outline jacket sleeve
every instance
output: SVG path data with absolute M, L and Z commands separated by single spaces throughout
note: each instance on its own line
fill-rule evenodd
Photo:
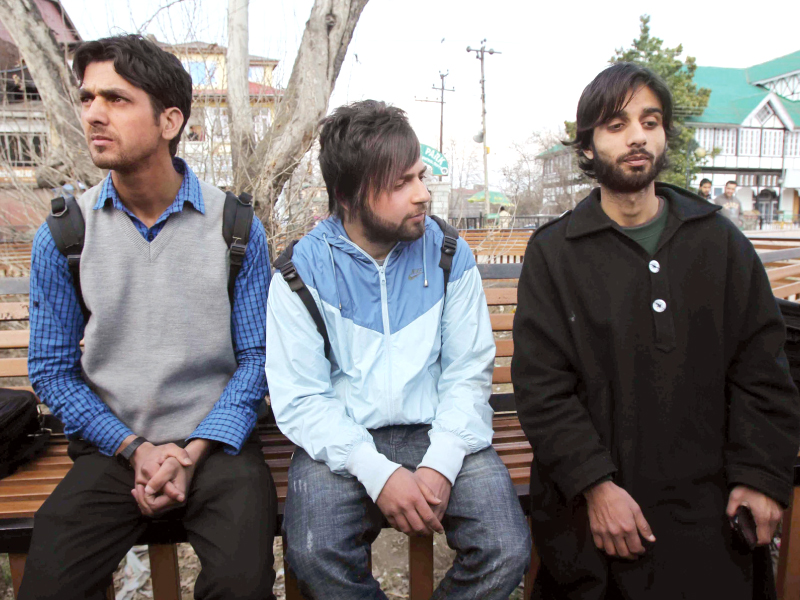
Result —
M 418 467 L 430 467 L 443 475 L 453 484 L 460 470 L 465 456 L 489 447 L 492 439 L 492 410 L 488 403 L 491 392 L 493 367 L 496 350 L 488 310 L 480 276 L 473 263 L 472 267 L 467 269 L 458 280 L 449 283 L 441 322 L 442 344 L 440 357 L 442 370 L 438 382 L 439 402 L 429 435 L 431 444 Z
M 790 374 L 788 362 L 784 350 L 785 326 L 764 269 L 750 242 L 746 242 L 747 265 L 733 263 L 729 274 L 732 279 L 726 298 L 726 322 L 731 327 L 738 323 L 737 338 L 730 343 L 736 349 L 727 369 L 726 382 L 728 402 L 728 441 L 725 453 L 727 479 L 730 485 L 743 484 L 760 491 L 786 507 L 791 503 L 793 488 L 793 467 L 800 445 L 800 400 Z
M 514 350 L 511 371 L 519 419 L 532 446 L 535 459 L 540 468 L 545 471 L 567 499 L 571 499 L 596 482 L 617 471 L 609 452 L 602 443 L 586 407 L 577 395 L 578 378 L 575 352 L 562 300 L 558 294 L 545 259 L 535 237 L 528 245 L 518 286 L 518 304 L 513 327 Z
M 400 465 L 392 462 L 377 451 L 373 440 L 367 429 L 357 423 L 347 414 L 344 402 L 336 396 L 330 379 L 331 363 L 325 355 L 323 338 L 318 332 L 311 316 L 297 294 L 291 291 L 281 274 L 277 270 L 273 277 L 267 302 L 266 374 L 270 392 L 271 405 L 279 428 L 293 442 L 302 448 L 315 460 L 323 462 L 336 474 L 356 477 L 365 487 L 372 500 L 376 502 L 385 483 Z M 308 288 L 319 307 L 320 303 L 315 290 Z

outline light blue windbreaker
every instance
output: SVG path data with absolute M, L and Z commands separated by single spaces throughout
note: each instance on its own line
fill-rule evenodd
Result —
M 443 272 L 439 265 L 443 232 L 433 220 L 426 217 L 426 235 L 413 242 L 400 242 L 393 248 L 381 266 L 348 238 L 340 219 L 332 217 L 320 223 L 294 246 L 293 262 L 323 315 L 332 347 L 330 361 L 324 355 L 323 340 L 305 306 L 278 272 L 274 273 L 267 304 L 266 372 L 274 415 L 281 431 L 314 459 L 325 462 L 335 474 L 356 476 L 375 501 L 389 477 L 400 466 L 378 452 L 367 429 L 395 425 L 432 423 L 429 448 L 420 465 L 433 468 L 454 483 L 465 456 L 490 446 L 492 437 L 492 410 L 488 403 L 491 390 L 495 345 L 481 280 L 471 250 L 463 239 L 459 239 L 451 270 L 443 313 Z

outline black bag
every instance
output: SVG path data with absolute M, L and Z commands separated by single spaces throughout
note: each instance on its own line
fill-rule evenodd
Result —
M 37 400 L 33 393 L 23 390 L 0 389 L 0 479 L 12 474 L 19 466 L 32 459 L 44 449 L 50 438 L 51 431 L 43 427 L 43 419 L 39 413 Z

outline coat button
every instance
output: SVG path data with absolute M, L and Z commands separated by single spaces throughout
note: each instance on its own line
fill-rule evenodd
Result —
M 661 313 L 665 311 L 667 307 L 666 302 L 661 299 L 657 299 L 653 302 L 652 306 L 653 310 L 659 313 Z
M 653 273 L 658 273 L 660 270 L 660 266 L 659 262 L 655 260 L 651 260 L 649 263 L 649 270 Z

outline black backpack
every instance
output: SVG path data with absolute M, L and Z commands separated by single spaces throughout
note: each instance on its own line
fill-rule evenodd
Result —
M 85 223 L 82 213 L 74 197 L 69 194 L 51 200 L 51 212 L 47 217 L 46 221 L 58 250 L 67 258 L 76 293 L 84 319 L 88 321 L 90 313 L 85 305 L 80 282 L 80 261 L 84 243 Z M 226 192 L 225 204 L 223 210 L 223 236 L 230 251 L 230 267 L 228 283 L 228 292 L 231 308 L 233 305 L 235 280 L 241 268 L 249 239 L 254 212 L 250 194 L 243 193 L 238 197 L 231 192 Z
M 0 479 L 12 474 L 19 466 L 32 459 L 44 449 L 50 438 L 51 430 L 45 428 L 44 416 L 39 414 L 37 400 L 33 393 L 23 390 L 0 389 Z
M 314 300 L 292 262 L 293 247 L 299 240 L 292 240 L 274 263 L 274 267 L 279 270 L 292 291 L 296 292 L 309 312 L 324 342 L 324 350 L 326 358 L 330 358 L 331 345 L 324 320 Z M 443 304 L 446 297 L 449 278 L 453 257 L 456 251 L 459 234 L 457 229 L 437 216 L 431 215 L 432 219 L 438 224 L 444 235 L 441 250 L 441 255 L 439 265 L 443 270 L 444 282 L 444 289 Z

